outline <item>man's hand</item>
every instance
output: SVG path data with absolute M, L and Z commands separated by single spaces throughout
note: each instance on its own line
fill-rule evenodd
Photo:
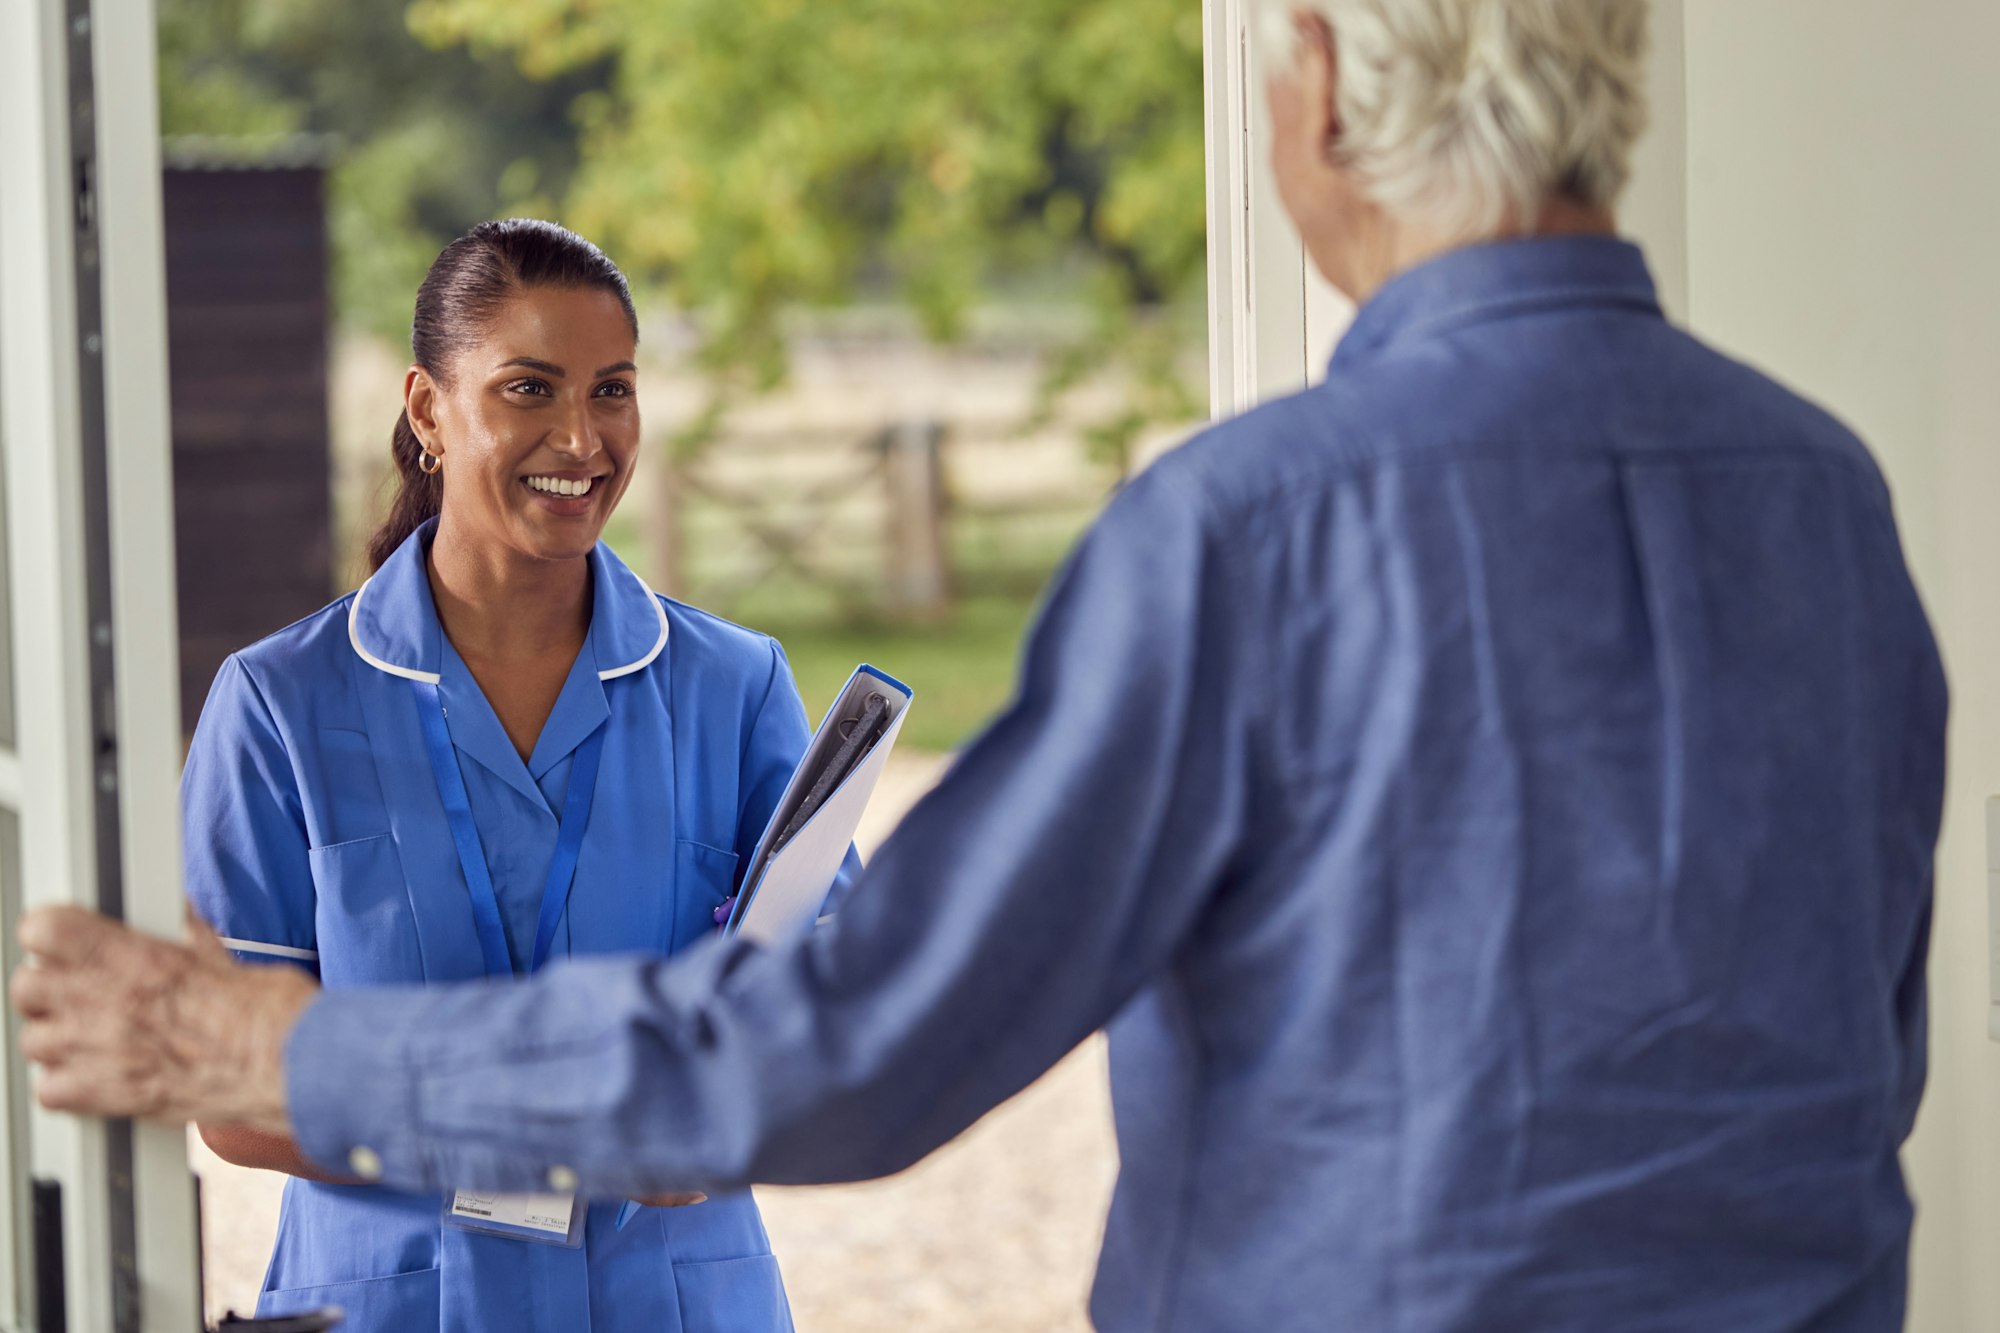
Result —
M 12 981 L 12 1002 L 23 1019 L 22 1052 L 41 1069 L 35 1093 L 46 1108 L 83 1114 L 237 1123 L 275 1134 L 289 1134 L 283 1071 L 284 1040 L 319 988 L 296 968 L 237 966 L 204 924 L 190 919 L 190 943 L 179 944 L 138 933 L 82 908 L 60 907 L 37 911 L 23 918 L 18 933 L 28 963 Z

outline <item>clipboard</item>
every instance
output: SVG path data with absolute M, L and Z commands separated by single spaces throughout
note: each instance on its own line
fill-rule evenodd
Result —
M 894 746 L 913 695 L 909 687 L 865 663 L 857 668 L 821 723 L 758 842 L 723 929 L 765 946 L 814 924 L 848 853 L 862 816 Z M 621 1205 L 615 1226 L 621 1232 L 642 1206 L 629 1200 Z
M 914 697 L 909 687 L 867 664 L 858 667 L 821 723 L 760 838 L 724 929 L 766 946 L 815 921 L 840 870 Z

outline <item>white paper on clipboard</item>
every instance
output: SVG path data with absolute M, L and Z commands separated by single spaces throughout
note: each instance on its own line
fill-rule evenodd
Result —
M 758 877 L 743 883 L 729 929 L 766 946 L 815 920 L 837 876 L 897 738 L 913 695 L 907 686 L 865 664 L 858 668 L 823 720 L 784 793 L 752 856 L 749 873 Z M 843 740 L 840 723 L 856 716 L 871 693 L 882 694 L 890 719 L 881 737 L 792 839 L 766 861 L 766 848 L 777 838 Z

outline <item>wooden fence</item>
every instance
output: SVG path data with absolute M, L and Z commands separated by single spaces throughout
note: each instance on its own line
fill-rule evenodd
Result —
M 661 588 L 726 612 L 784 580 L 801 585 L 849 614 L 883 614 L 904 619 L 934 618 L 948 611 L 968 579 L 976 585 L 994 571 L 967 567 L 963 530 L 970 524 L 987 531 L 1052 522 L 1054 535 L 1037 550 L 1062 543 L 1102 503 L 1108 483 L 1084 470 L 1026 489 L 1010 485 L 997 494 L 981 477 L 993 467 L 961 466 L 965 454 L 979 450 L 1004 456 L 1013 439 L 1007 427 L 910 418 L 861 433 L 829 429 L 734 432 L 693 463 L 649 464 L 656 477 L 650 540 L 654 573 Z M 1018 575 L 1034 585 L 1048 572 L 1032 559 Z

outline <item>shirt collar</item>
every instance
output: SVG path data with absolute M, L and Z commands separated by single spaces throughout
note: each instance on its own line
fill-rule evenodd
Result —
M 1338 368 L 1395 343 L 1426 337 L 1458 325 L 1539 308 L 1596 305 L 1625 306 L 1660 314 L 1657 292 L 1641 251 L 1629 242 L 1610 236 L 1565 236 L 1503 240 L 1456 249 L 1405 270 L 1390 279 L 1363 305 L 1333 354 L 1333 365 Z
M 442 635 L 428 581 L 425 559 L 438 521 L 432 518 L 409 537 L 355 595 L 349 610 L 349 639 L 354 650 L 368 665 L 392 675 L 433 683 L 440 681 Z M 663 605 L 642 580 L 600 541 L 588 556 L 592 566 L 593 607 L 588 643 L 601 681 L 641 671 L 653 663 L 666 647 L 670 629 Z

